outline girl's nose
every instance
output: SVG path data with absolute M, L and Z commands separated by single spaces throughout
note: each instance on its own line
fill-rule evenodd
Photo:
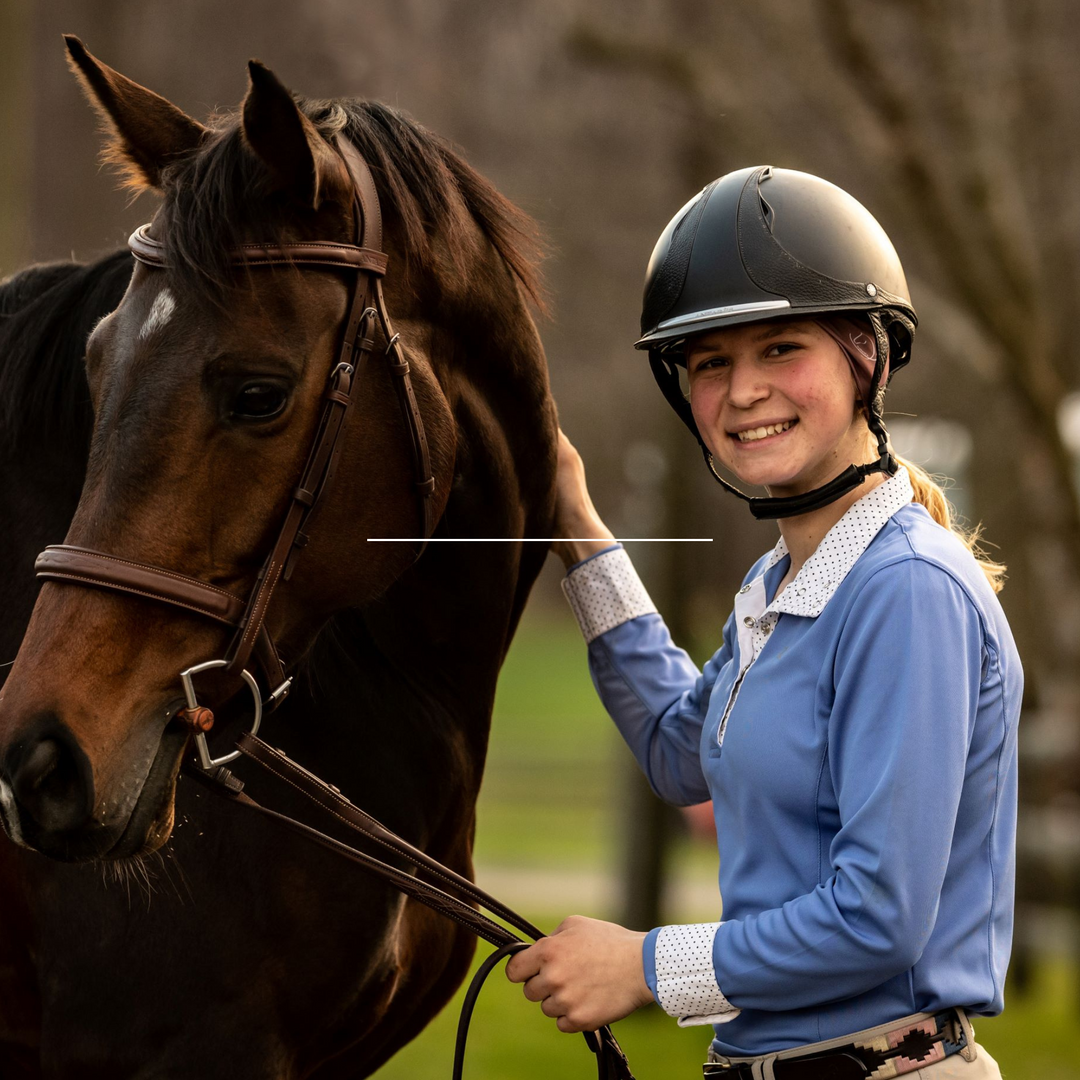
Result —
M 731 365 L 729 377 L 727 398 L 729 404 L 737 408 L 746 408 L 769 396 L 770 388 L 757 364 L 750 362 L 740 362 L 737 358 Z

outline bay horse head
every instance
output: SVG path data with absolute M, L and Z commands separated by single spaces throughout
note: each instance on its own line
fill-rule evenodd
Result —
M 95 417 L 85 484 L 64 545 L 68 552 L 108 553 L 123 587 L 72 587 L 70 574 L 47 574 L 19 654 L 0 697 L 0 818 L 15 841 L 60 859 L 120 858 L 155 850 L 170 836 L 176 779 L 189 737 L 179 672 L 228 654 L 242 632 L 139 588 L 138 567 L 152 567 L 158 582 L 202 583 L 233 607 L 258 594 L 281 523 L 300 498 L 298 479 L 326 421 L 331 374 L 348 367 L 356 404 L 334 455 L 333 480 L 310 528 L 288 546 L 303 553 L 279 578 L 263 624 L 291 668 L 335 612 L 373 603 L 413 566 L 424 522 L 417 496 L 412 439 L 391 368 L 405 366 L 428 447 L 427 514 L 436 522 L 450 501 L 463 450 L 457 412 L 483 413 L 468 367 L 473 350 L 540 357 L 524 407 L 550 410 L 542 356 L 525 302 L 536 283 L 520 243 L 530 223 L 442 141 L 384 105 L 354 101 L 306 102 L 292 95 L 267 68 L 252 60 L 249 89 L 240 109 L 204 125 L 92 57 L 76 38 L 67 39 L 71 65 L 108 131 L 107 158 L 122 168 L 131 187 L 163 196 L 153 221 L 132 240 L 137 261 L 124 300 L 92 332 L 86 347 L 86 376 Z M 371 171 L 383 205 L 383 246 L 389 257 L 385 304 L 394 311 L 396 341 L 373 315 L 358 328 L 372 359 L 355 369 L 339 362 L 355 289 L 356 271 L 340 265 L 300 265 L 304 259 L 237 260 L 236 252 L 359 248 L 361 206 L 350 156 L 358 153 Z M 234 665 L 200 675 L 200 696 L 219 712 L 242 709 Z M 401 543 L 366 543 L 367 537 L 402 537 Z

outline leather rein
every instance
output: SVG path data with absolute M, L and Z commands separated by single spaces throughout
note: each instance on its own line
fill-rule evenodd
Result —
M 387 341 L 384 353 L 409 439 L 415 490 L 424 536 L 414 555 L 419 559 L 435 527 L 433 500 L 435 484 L 424 425 L 410 379 L 410 367 L 386 309 L 381 283 L 387 267 L 378 194 L 368 164 L 346 138 L 334 140 L 353 183 L 354 243 L 312 241 L 275 245 L 246 243 L 229 253 L 231 265 L 249 268 L 284 266 L 346 271 L 351 275 L 340 349 L 323 394 L 323 407 L 299 482 L 294 488 L 275 541 L 246 599 L 196 578 L 167 569 L 75 545 L 50 545 L 36 558 L 37 578 L 125 593 L 164 603 L 233 628 L 235 632 L 224 658 L 205 661 L 179 673 L 187 704 L 176 717 L 192 729 L 199 765 L 189 772 L 235 804 L 254 810 L 375 873 L 396 888 L 498 948 L 478 969 L 462 1005 L 453 1070 L 454 1080 L 461 1080 L 468 1024 L 481 984 L 500 959 L 528 946 L 526 941 L 476 909 L 482 906 L 534 941 L 544 936 L 540 930 L 461 875 L 437 862 L 345 799 L 341 793 L 256 737 L 262 716 L 285 700 L 292 682 L 266 627 L 266 614 L 278 584 L 288 580 L 309 539 L 310 523 L 335 473 L 340 458 L 346 421 L 355 403 L 360 371 L 374 355 L 376 327 Z M 260 805 L 243 792 L 244 785 L 225 765 L 243 754 L 351 830 L 401 857 L 414 870 L 414 874 L 356 849 L 304 823 Z M 215 722 L 212 711 L 198 704 L 192 677 L 215 667 L 246 682 L 255 702 L 251 730 L 240 737 L 235 751 L 216 758 L 210 755 L 206 734 Z M 608 1026 L 584 1035 L 596 1058 L 600 1080 L 634 1080 L 625 1057 Z M 128 240 L 136 260 L 152 268 L 167 268 L 166 248 L 143 224 Z M 248 666 L 255 661 L 268 691 L 265 696 Z M 419 878 L 421 873 L 438 880 L 437 885 Z

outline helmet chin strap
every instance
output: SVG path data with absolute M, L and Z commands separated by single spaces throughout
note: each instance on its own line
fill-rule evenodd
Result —
M 887 447 L 878 461 L 863 465 L 851 465 L 831 481 L 815 489 L 794 496 L 782 497 L 755 497 L 746 494 L 724 479 L 717 471 L 711 454 L 703 444 L 703 455 L 712 475 L 725 489 L 748 503 L 752 515 L 759 520 L 784 518 L 804 514 L 835 502 L 858 486 L 871 474 L 881 472 L 891 476 L 898 470 L 898 464 Z
M 883 421 L 884 387 L 880 386 L 889 351 L 889 339 L 880 317 L 873 311 L 869 316 L 877 344 L 877 358 L 868 396 L 867 423 L 877 442 L 878 460 L 867 464 L 850 466 L 828 483 L 798 495 L 783 497 L 757 497 L 748 495 L 723 478 L 717 470 L 710 450 L 705 446 L 692 415 L 690 405 L 682 391 L 677 373 L 657 349 L 649 353 L 654 374 L 666 398 L 697 438 L 710 473 L 726 490 L 748 503 L 752 515 L 759 520 L 784 518 L 804 514 L 833 503 L 860 485 L 868 476 L 879 472 L 889 476 L 896 475 L 899 465 L 890 448 L 888 432 Z

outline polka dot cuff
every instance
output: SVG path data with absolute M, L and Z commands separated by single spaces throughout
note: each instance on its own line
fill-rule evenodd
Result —
M 563 580 L 562 587 L 587 642 L 591 642 L 608 631 L 630 620 L 657 610 L 635 570 L 625 550 L 620 547 L 605 551 L 584 561 L 573 568 Z
M 713 941 L 720 922 L 665 926 L 660 928 L 655 941 L 656 997 L 665 1012 L 678 1018 L 679 1026 L 687 1026 L 722 1023 L 732 1020 L 741 1011 L 728 1001 L 717 984 L 713 960 Z

